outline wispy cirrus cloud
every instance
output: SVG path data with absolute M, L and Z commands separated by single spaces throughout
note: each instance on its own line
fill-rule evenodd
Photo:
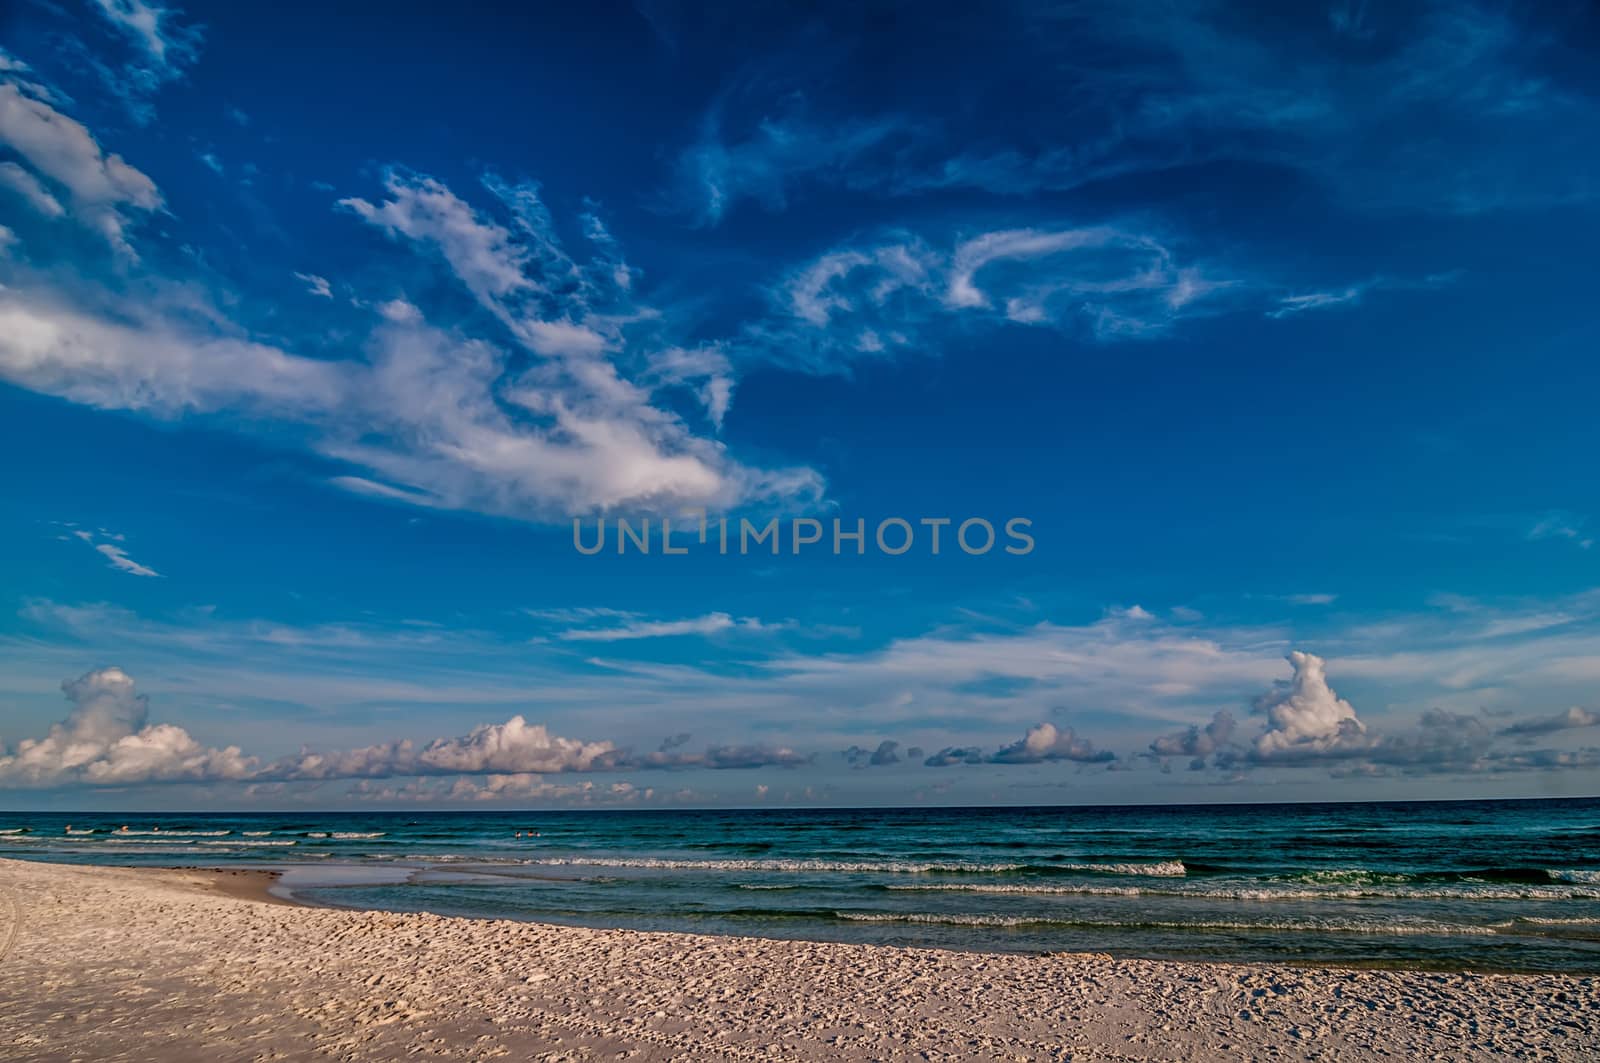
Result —
M 181 9 L 153 0 L 93 0 L 89 5 L 100 14 L 106 25 L 126 40 L 133 55 L 127 61 L 113 65 L 75 39 L 69 39 L 69 48 L 78 52 L 80 59 L 97 72 L 108 88 L 120 98 L 136 122 L 149 123 L 154 113 L 149 101 L 165 84 L 182 79 L 199 57 L 204 32 L 199 25 L 184 21 Z
M 1357 306 L 1374 291 L 1433 291 L 1453 283 L 1459 274 L 1446 272 L 1414 280 L 1378 276 L 1331 291 L 1289 293 L 1259 267 L 1238 268 L 1199 257 L 1180 237 L 1127 222 L 1065 227 L 1038 226 L 952 235 L 943 242 L 903 230 L 832 250 L 787 273 L 768 293 L 775 314 L 745 327 L 745 353 L 811 372 L 837 372 L 854 361 L 933 352 L 974 328 L 1033 327 L 1053 329 L 1100 344 L 1168 337 L 1187 321 L 1248 310 L 1279 320 L 1312 310 Z
M 712 635 L 735 631 L 746 632 L 772 631 L 777 626 L 752 617 L 736 618 L 725 612 L 713 612 L 701 616 L 676 620 L 653 621 L 633 619 L 619 626 L 599 628 L 575 628 L 558 632 L 555 638 L 566 641 L 588 641 L 609 642 L 697 635 Z
M 152 0 L 94 0 L 93 6 L 116 27 L 128 35 L 145 54 L 157 74 L 164 77 L 176 76 L 182 67 L 196 58 L 200 33 L 196 28 L 178 25 L 179 11 Z
M 763 621 L 774 637 L 731 673 L 708 660 L 661 665 L 614 656 L 593 661 L 594 674 L 573 674 L 566 647 L 585 643 L 553 639 L 532 650 L 521 634 L 496 635 L 458 619 L 447 625 L 347 623 L 300 626 L 268 621 L 232 619 L 204 610 L 163 619 L 112 606 L 34 601 L 21 618 L 69 655 L 115 653 L 170 672 L 186 661 L 223 697 L 235 699 L 255 685 L 278 696 L 333 705 L 355 698 L 426 704 L 513 702 L 518 690 L 541 689 L 551 702 L 604 713 L 606 697 L 624 689 L 633 705 L 760 711 L 765 719 L 818 721 L 817 706 L 842 705 L 882 723 L 985 720 L 991 726 L 1047 719 L 1057 706 L 1085 704 L 1136 719 L 1189 723 L 1241 705 L 1282 673 L 1284 655 L 1297 641 L 1293 626 L 1257 626 L 1110 613 L 1085 623 L 1041 622 L 999 628 L 983 620 L 890 639 L 845 641 L 820 652 L 807 648 L 805 621 L 792 628 Z M 1315 641 L 1334 675 L 1365 690 L 1381 689 L 1390 705 L 1530 708 L 1580 692 L 1597 676 L 1592 662 L 1600 658 L 1600 601 L 1593 594 L 1551 601 L 1467 604 L 1328 628 L 1319 618 Z M 632 623 L 672 623 L 622 610 L 570 608 L 539 619 L 571 629 L 622 630 Z M 12 660 L 41 652 L 36 639 L 6 649 Z
M 69 536 L 88 544 L 108 561 L 113 568 L 131 575 L 146 577 L 159 577 L 160 573 L 130 557 L 123 545 L 125 539 L 124 535 L 108 532 L 104 529 L 93 530 L 74 528 Z
M 113 314 L 78 306 L 76 298 L 35 283 L 0 294 L 0 379 L 87 405 L 166 416 L 227 413 L 289 427 L 315 454 L 347 467 L 329 477 L 338 486 L 407 504 L 542 520 L 611 510 L 697 508 L 724 510 L 753 502 L 812 501 L 821 493 L 821 477 L 806 468 L 759 469 L 739 463 L 704 427 L 692 424 L 661 397 L 682 388 L 701 398 L 713 430 L 728 410 L 733 388 L 726 360 L 712 352 L 696 357 L 648 332 L 636 339 L 627 334 L 627 322 L 651 322 L 655 314 L 632 303 L 631 277 L 598 218 L 586 224 L 587 239 L 600 250 L 582 262 L 566 253 L 532 185 L 488 184 L 513 217 L 507 227 L 430 178 L 390 171 L 382 203 L 349 197 L 346 210 L 442 261 L 448 272 L 503 324 L 507 334 L 488 338 L 430 327 L 421 311 L 400 299 L 383 304 L 361 357 L 326 360 L 250 339 L 218 309 L 198 317 L 185 305 L 111 299 Z M 22 143 L 34 165 L 72 187 L 131 256 L 115 204 L 160 205 L 155 185 L 113 156 L 103 156 L 81 125 L 52 123 L 10 86 L 0 86 L 0 138 Z M 526 365 L 508 349 L 506 340 L 536 356 Z
M 949 328 L 1018 326 L 1056 328 L 1100 343 L 1146 339 L 1167 334 L 1183 319 L 1215 313 L 1261 297 L 1257 284 L 1232 277 L 1203 262 L 1187 260 L 1171 242 L 1151 232 L 1111 224 L 1085 227 L 1005 229 L 954 237 L 943 244 L 904 232 L 886 234 L 881 240 L 832 250 L 788 274 L 770 293 L 775 317 L 748 325 L 745 347 L 765 358 L 809 371 L 835 371 L 852 361 L 934 351 L 949 339 Z
M 677 159 L 672 192 L 704 221 L 717 221 L 745 200 L 778 210 L 809 185 L 890 198 L 976 191 L 1010 199 L 1062 192 L 1134 175 L 1233 161 L 1277 168 L 1321 187 L 1337 202 L 1363 210 L 1466 214 L 1593 201 L 1600 190 L 1586 173 L 1600 146 L 1594 131 L 1600 103 L 1582 79 L 1552 73 L 1581 67 L 1581 29 L 1565 35 L 1529 11 L 1482 3 L 1422 3 L 1378 11 L 1337 5 L 1323 22 L 1292 34 L 1222 4 L 1111 3 L 1093 1 L 1004 11 L 1024 23 L 1017 34 L 996 37 L 993 18 L 947 16 L 947 32 L 970 39 L 957 64 L 992 62 L 999 47 L 1029 93 L 1070 101 L 1047 121 L 1010 125 L 990 118 L 1014 106 L 1016 97 L 993 100 L 980 127 L 968 129 L 955 117 L 903 108 L 845 116 L 794 103 L 807 86 L 787 79 L 769 87 L 778 102 L 738 101 L 758 118 L 730 130 L 724 100 L 708 114 L 699 139 Z M 1286 305 L 1304 309 L 1359 297 L 1342 288 Z M 1485 129 L 1505 151 L 1480 151 Z
M 304 283 L 309 294 L 323 298 L 332 298 L 331 284 L 328 280 L 320 275 L 296 272 L 293 276 Z
M 639 614 L 632 611 L 600 606 L 576 606 L 574 607 L 528 608 L 522 611 L 534 619 L 573 624 L 601 620 L 624 620 L 637 618 Z
M 1360 304 L 1369 294 L 1379 291 L 1420 291 L 1435 290 L 1453 283 L 1460 275 L 1456 273 L 1444 273 L 1412 280 L 1379 276 L 1336 289 L 1299 292 L 1281 296 L 1275 308 L 1265 312 L 1268 317 L 1281 319 L 1308 312 Z
M 1587 551 L 1594 545 L 1594 537 L 1586 530 L 1587 518 L 1564 512 L 1552 512 L 1539 518 L 1526 534 L 1530 541 L 1548 540 L 1567 541 Z
M 704 119 L 698 140 L 678 155 L 672 184 L 664 198 L 669 207 L 688 213 L 699 225 L 715 226 L 744 201 L 752 201 L 770 210 L 782 210 L 795 189 L 809 182 L 849 184 L 857 180 L 876 182 L 877 159 L 918 134 L 897 118 L 853 119 L 825 124 L 812 118 L 806 107 L 791 96 L 777 113 L 762 115 L 742 130 L 730 130 L 726 102 L 713 108 Z
M 361 371 L 354 366 L 301 357 L 265 344 L 254 343 L 233 332 L 209 330 L 168 317 L 150 305 L 125 305 L 126 318 L 112 319 L 71 306 L 62 296 L 49 290 L 12 288 L 0 294 L 0 377 L 13 384 L 100 409 L 122 409 L 169 417 L 188 412 L 205 413 L 231 409 L 292 419 L 325 417 L 341 400 Z
M 1361 208 L 1467 214 L 1590 199 L 1600 190 L 1572 167 L 1599 147 L 1593 133 L 1594 97 L 1548 77 L 1551 64 L 1559 66 L 1571 45 L 1521 13 L 1494 5 L 1426 3 L 1407 11 L 1368 12 L 1354 36 L 1351 21 L 1330 20 L 1326 35 L 1306 34 L 1288 42 L 1256 21 L 1232 19 L 1225 8 L 1088 3 L 1041 11 L 1039 18 L 1073 42 L 1064 76 L 1101 88 L 1104 129 L 1094 167 L 1162 167 L 1189 161 L 1222 158 L 1256 160 L 1301 171 L 1344 203 Z M 1477 148 L 1484 129 L 1492 129 L 1502 150 L 1486 154 Z M 1104 52 L 1082 47 L 1087 38 L 1104 42 Z
M 157 577 L 161 574 L 129 557 L 124 549 L 116 545 L 108 543 L 103 543 L 95 546 L 96 551 L 100 553 L 108 559 L 112 566 L 120 570 L 136 576 L 149 577 Z
M 481 778 L 459 777 L 450 780 L 416 779 L 399 784 L 361 780 L 347 790 L 346 796 L 361 802 L 451 804 L 467 802 L 499 802 L 503 801 L 559 803 L 564 806 L 622 806 L 653 801 L 657 794 L 653 787 L 637 787 L 626 781 L 600 783 L 590 780 L 571 782 L 555 782 L 533 773 L 490 774 Z
M 596 512 L 694 507 L 723 510 L 751 503 L 812 502 L 821 494 L 821 477 L 804 467 L 760 469 L 741 463 L 714 437 L 733 401 L 733 368 L 714 342 L 682 345 L 665 333 L 660 312 L 636 300 L 635 273 L 592 204 L 577 220 L 585 253 L 573 253 L 534 183 L 483 177 L 488 204 L 473 204 L 435 178 L 390 167 L 379 198 L 347 196 L 339 207 L 436 263 L 498 321 L 499 329 L 434 329 L 421 309 L 401 297 L 366 301 L 378 311 L 350 357 L 331 358 L 302 353 L 280 337 L 258 343 L 220 307 L 238 301 L 232 292 L 212 297 L 186 277 L 146 276 L 140 298 L 54 282 L 46 268 L 25 272 L 0 295 L 0 380 L 88 405 L 165 417 L 208 415 L 247 431 L 263 425 L 334 464 L 328 481 L 347 489 L 407 505 L 480 511 L 535 521 Z M 0 174 L 9 190 L 46 217 L 66 212 L 102 233 L 128 262 L 136 262 L 131 222 L 165 206 L 154 181 L 101 146 L 85 126 L 10 81 L 0 84 L 0 139 L 19 155 Z M 148 4 L 107 3 L 105 10 L 157 57 L 175 63 L 179 52 L 167 9 Z M 319 274 L 299 273 L 311 293 L 332 300 L 333 282 Z M 49 266 L 48 244 L 34 252 L 37 266 Z M 682 405 L 685 396 L 699 404 L 699 417 Z

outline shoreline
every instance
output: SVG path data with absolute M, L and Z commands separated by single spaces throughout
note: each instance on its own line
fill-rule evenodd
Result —
M 11 954 L 0 965 L 0 1054 L 17 1061 L 80 1058 L 393 1058 L 403 1055 L 584 1059 L 628 1053 L 643 1059 L 1081 1059 L 1117 1061 L 1279 1057 L 1314 1059 L 1421 1058 L 1486 1059 L 1517 1052 L 1564 1060 L 1600 1056 L 1600 980 L 1592 976 L 1423 972 L 1121 959 L 1094 953 L 1030 955 L 634 931 L 306 906 L 272 894 L 270 873 L 124 868 L 0 859 L 0 886 L 22 913 L 0 935 L 17 934 Z
M 1550 971 L 1475 963 L 1427 966 L 1399 958 L 1393 960 L 1347 961 L 1315 960 L 1303 962 L 1245 959 L 1220 959 L 1158 955 L 1119 950 L 1007 949 L 918 944 L 881 944 L 838 937 L 706 932 L 678 929 L 649 929 L 584 922 L 559 922 L 531 917 L 449 914 L 342 904 L 325 900 L 311 900 L 282 883 L 296 868 L 210 866 L 190 864 L 154 865 L 91 864 L 29 857 L 14 862 L 159 876 L 177 876 L 172 884 L 203 893 L 213 892 L 243 900 L 301 909 L 417 916 L 486 923 L 507 921 L 545 928 L 607 932 L 676 935 L 693 938 L 786 942 L 998 956 L 1100 956 L 1116 961 L 1280 969 L 1307 972 L 1357 971 L 1428 975 L 1540 976 Z M 1557 973 L 1600 979 L 1599 966 Z M 339 889 L 332 883 L 297 887 L 301 889 Z M 354 862 L 345 864 L 321 864 L 319 868 L 365 866 Z M 0 857 L 0 865 L 13 859 Z
M 296 898 L 289 892 L 274 892 L 283 875 L 281 871 L 268 869 L 208 867 L 192 865 L 173 865 L 146 869 L 134 868 L 129 869 L 191 876 L 193 887 L 204 891 L 213 891 L 236 899 L 260 903 L 293 907 L 320 907 Z M 86 865 L 103 868 L 115 865 Z
M 1452 974 L 1527 976 L 1545 973 L 1480 964 L 1428 967 L 1409 963 L 1405 960 L 1357 962 L 1275 962 L 1248 960 L 1214 960 L 1139 954 L 1134 952 L 1033 949 L 1001 950 L 954 946 L 906 945 L 889 946 L 826 937 L 709 933 L 681 930 L 644 930 L 593 923 L 561 923 L 539 918 L 502 917 L 511 921 L 549 928 L 679 935 L 687 937 L 850 945 L 872 948 L 894 948 L 910 951 L 952 952 L 971 955 L 1060 956 L 1097 956 L 1111 960 L 1272 968 L 1307 972 L 1330 971 L 1378 971 L 1421 975 Z M 182 872 L 215 877 L 215 881 L 195 881 L 193 887 L 200 890 L 213 889 L 242 899 L 303 908 L 350 912 L 378 912 L 401 915 L 422 914 L 471 922 L 497 922 L 498 917 L 418 912 L 310 900 L 279 884 L 285 873 L 278 870 L 175 865 L 131 870 Z M 1569 973 L 1584 977 L 1600 977 L 1600 968 Z M 120 865 L 71 865 L 120 870 Z

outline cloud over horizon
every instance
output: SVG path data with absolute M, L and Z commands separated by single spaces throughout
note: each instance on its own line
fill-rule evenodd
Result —
M 95 670 L 61 684 L 74 709 L 41 739 L 23 739 L 9 755 L 0 752 L 0 787 L 52 787 L 72 783 L 107 786 L 160 782 L 237 781 L 253 776 L 258 763 L 233 746 L 222 749 L 201 747 L 183 728 L 168 724 L 147 724 L 148 702 L 144 695 L 137 693 L 133 679 L 119 668 L 110 667 Z
M 8 755 L 0 745 L 0 789 L 47 789 L 70 785 L 121 787 L 172 783 L 319 784 L 331 781 L 448 778 L 467 779 L 447 790 L 425 787 L 415 794 L 476 800 L 505 796 L 560 796 L 541 777 L 570 774 L 708 770 L 799 769 L 817 764 L 819 755 L 768 743 L 724 743 L 688 750 L 689 734 L 669 735 L 656 750 L 641 753 L 609 740 L 587 741 L 559 736 L 518 714 L 501 723 L 482 723 L 465 734 L 416 742 L 408 738 L 340 750 L 303 750 L 274 760 L 245 755 L 239 747 L 207 748 L 176 724 L 149 723 L 149 703 L 126 671 L 108 666 L 61 683 L 73 710 L 41 739 L 22 739 Z M 1600 749 L 1501 749 L 1494 746 L 1496 736 L 1527 740 L 1562 730 L 1600 726 L 1600 716 L 1577 708 L 1559 716 L 1519 721 L 1493 732 L 1481 717 L 1432 708 L 1409 730 L 1371 731 L 1327 683 L 1324 660 L 1297 650 L 1288 657 L 1295 674 L 1255 700 L 1263 728 L 1253 737 L 1241 736 L 1230 712 L 1219 710 L 1209 724 L 1155 738 L 1141 757 L 1190 757 L 1190 769 L 1246 770 L 1325 768 L 1335 777 L 1389 773 L 1494 773 L 1591 767 L 1600 757 Z M 980 746 L 948 746 L 928 755 L 913 746 L 906 756 L 925 767 L 1074 764 L 1118 768 L 1120 758 L 1065 727 L 1041 721 L 1022 737 L 986 753 Z M 885 739 L 873 751 L 854 747 L 843 754 L 847 763 L 863 767 L 899 765 L 901 741 Z

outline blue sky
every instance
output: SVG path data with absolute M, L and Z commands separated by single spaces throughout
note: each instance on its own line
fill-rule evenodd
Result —
M 1600 235 L 1600 85 L 1588 5 L 1136 4 L 595 6 L 167 6 L 142 0 L 17 0 L 0 21 L 0 803 L 17 807 L 446 806 L 1015 803 L 1521 796 L 1600 793 L 1600 491 L 1594 479 L 1597 326 L 1585 249 Z M 782 553 L 579 554 L 571 522 L 693 520 L 699 512 L 785 528 Z M 931 553 L 925 519 L 1028 520 L 1031 552 Z M 789 546 L 795 519 L 868 527 L 863 555 Z M 919 534 L 902 556 L 875 549 L 871 529 L 898 516 Z

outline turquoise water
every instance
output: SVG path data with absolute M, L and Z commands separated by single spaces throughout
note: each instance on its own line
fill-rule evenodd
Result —
M 1158 807 L 475 813 L 0 814 L 0 856 L 114 864 L 268 866 L 285 870 L 287 887 L 305 899 L 331 904 L 621 927 L 1020 951 L 1090 950 L 1137 956 L 1533 970 L 1600 970 L 1600 799 L 1547 801 Z

